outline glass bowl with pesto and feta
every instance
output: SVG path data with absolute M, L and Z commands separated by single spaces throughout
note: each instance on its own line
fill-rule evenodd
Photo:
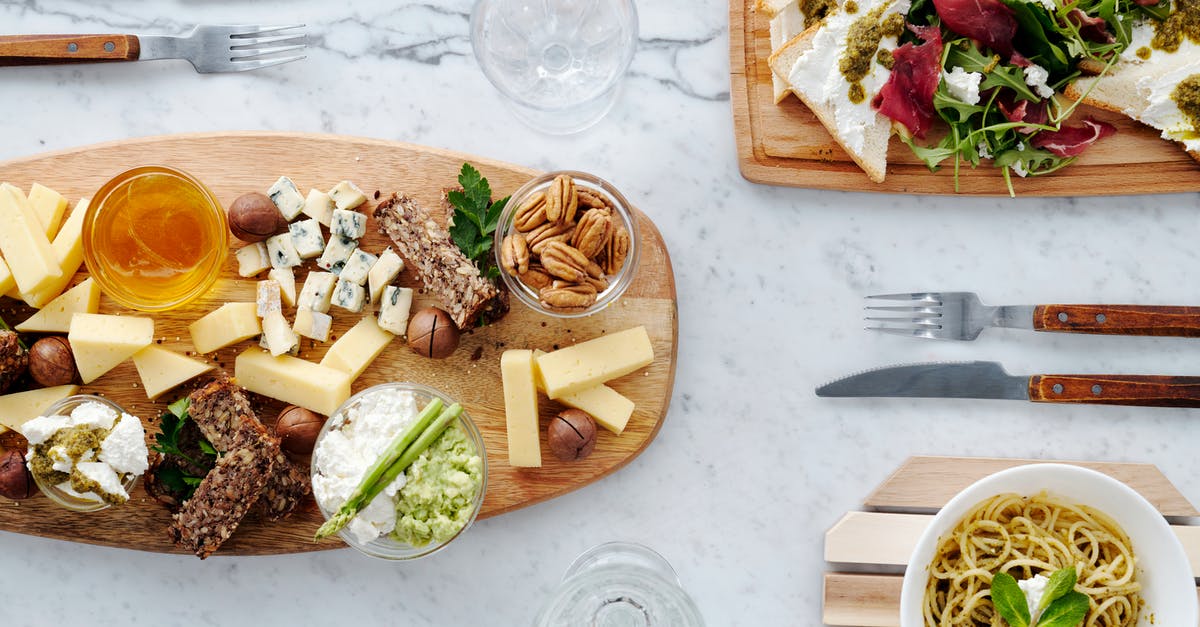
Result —
M 314 536 L 317 541 L 337 533 L 348 545 L 370 556 L 392 560 L 406 560 L 427 556 L 445 547 L 468 528 L 479 513 L 486 490 L 487 476 L 486 450 L 479 430 L 461 406 L 433 388 L 414 383 L 396 382 L 373 386 L 351 397 L 333 413 L 318 435 L 311 461 L 313 495 L 326 521 Z
M 40 416 L 26 422 L 21 429 L 29 443 L 28 466 L 38 487 L 50 500 L 67 509 L 79 512 L 94 512 L 128 501 L 130 488 L 148 467 L 149 454 L 141 421 L 110 400 L 96 395 L 72 395 L 52 405 Z

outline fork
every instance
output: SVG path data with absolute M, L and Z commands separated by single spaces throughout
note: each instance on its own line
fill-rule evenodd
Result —
M 0 66 L 61 64 L 168 59 L 187 59 L 198 73 L 234 72 L 258 69 L 304 59 L 304 54 L 280 55 L 305 49 L 304 24 L 275 26 L 247 25 L 197 25 L 185 36 L 121 35 L 90 34 L 82 35 L 22 35 L 0 36 Z
M 881 332 L 921 338 L 974 341 L 986 326 L 1029 329 L 1037 331 L 1118 335 L 1200 337 L 1200 307 L 1121 305 L 1038 305 L 990 306 L 983 304 L 974 292 L 917 292 L 866 296 L 869 301 L 902 301 L 904 305 L 867 305 L 865 320 L 878 324 L 866 328 Z

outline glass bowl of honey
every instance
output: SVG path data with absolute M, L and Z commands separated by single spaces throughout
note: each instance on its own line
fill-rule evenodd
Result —
M 103 185 L 95 195 L 83 221 L 83 248 L 87 267 L 105 294 L 123 306 L 142 311 L 163 311 L 184 305 L 208 291 L 220 275 L 228 250 L 228 232 L 225 211 L 210 190 L 197 179 L 180 170 L 163 166 L 143 166 L 121 173 Z

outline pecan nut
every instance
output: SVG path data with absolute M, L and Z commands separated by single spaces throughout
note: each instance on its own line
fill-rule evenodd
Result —
M 574 231 L 570 243 L 587 257 L 593 259 L 601 252 L 605 250 L 613 229 L 613 222 L 611 214 L 607 209 L 589 209 L 582 216 Z
M 540 256 L 540 261 L 547 272 L 553 276 L 575 283 L 582 282 L 588 277 L 599 278 L 603 275 L 603 271 L 597 264 L 586 257 L 577 249 L 565 243 L 558 241 L 552 241 L 546 245 Z
M 578 200 L 575 182 L 570 176 L 563 174 L 555 177 L 546 192 L 546 215 L 550 222 L 568 224 L 573 224 L 578 206 Z
M 613 207 L 612 201 L 600 191 L 584 188 L 577 188 L 577 195 L 578 203 L 580 207 L 592 208 L 596 209 Z
M 511 275 L 516 276 L 525 272 L 529 269 L 530 253 L 527 241 L 524 235 L 518 232 L 508 235 L 502 242 L 500 254 L 502 268 Z
M 532 253 L 539 256 L 543 253 L 545 246 L 551 241 L 568 241 L 572 235 L 574 227 L 568 224 L 547 223 L 535 228 L 535 229 L 526 235 L 527 242 Z
M 519 278 L 522 283 L 536 290 L 540 290 L 544 288 L 552 285 L 553 279 L 540 264 L 530 264 L 527 270 L 519 275 Z
M 513 223 L 514 228 L 521 232 L 528 232 L 547 221 L 546 206 L 546 192 L 538 192 L 527 200 L 514 214 Z
M 543 306 L 559 309 L 583 309 L 589 307 L 597 301 L 597 291 L 588 284 L 575 284 L 573 285 L 558 285 L 542 288 L 539 293 Z
M 624 264 L 628 255 L 630 246 L 630 235 L 628 231 L 624 226 L 619 226 L 612 234 L 606 246 L 604 253 L 604 269 L 607 274 L 614 275 L 620 271 Z

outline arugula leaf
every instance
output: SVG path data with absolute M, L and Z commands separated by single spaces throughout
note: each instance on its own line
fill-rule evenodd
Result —
M 1015 66 L 1002 64 L 999 55 L 985 56 L 973 43 L 966 40 L 961 40 L 967 45 L 954 45 L 947 56 L 946 67 L 958 66 L 969 72 L 981 72 L 984 76 L 979 88 L 981 92 L 994 87 L 1007 87 L 1013 89 L 1020 98 L 1036 102 L 1042 100 L 1025 83 L 1023 70 Z
M 993 604 L 997 611 L 1010 627 L 1030 627 L 1031 619 L 1025 595 L 1019 587 L 1014 577 L 1004 572 L 994 574 L 990 593 Z
M 500 275 L 489 254 L 493 247 L 493 239 L 502 210 L 507 205 L 508 197 L 492 203 L 492 191 L 486 178 L 476 169 L 468 163 L 464 163 L 458 177 L 461 190 L 453 190 L 447 193 L 447 199 L 454 209 L 454 213 L 449 231 L 452 239 L 462 252 L 478 266 L 485 277 L 492 280 Z
M 1051 41 L 1052 35 L 1057 35 L 1056 26 L 1050 15 L 1043 6 L 1022 0 L 1000 0 L 1012 10 L 1019 26 L 1015 40 L 1016 47 L 1027 53 L 1028 58 L 1047 69 L 1052 76 L 1069 72 L 1070 59 L 1060 46 Z
M 1072 590 L 1049 605 L 1042 613 L 1035 627 L 1077 627 L 1082 622 L 1090 608 L 1090 602 L 1088 596 L 1082 593 Z
M 1073 566 L 1058 570 L 1051 574 L 1047 583 L 1041 600 L 1038 609 L 1045 610 L 1050 604 L 1073 590 L 1077 580 L 1077 573 Z

